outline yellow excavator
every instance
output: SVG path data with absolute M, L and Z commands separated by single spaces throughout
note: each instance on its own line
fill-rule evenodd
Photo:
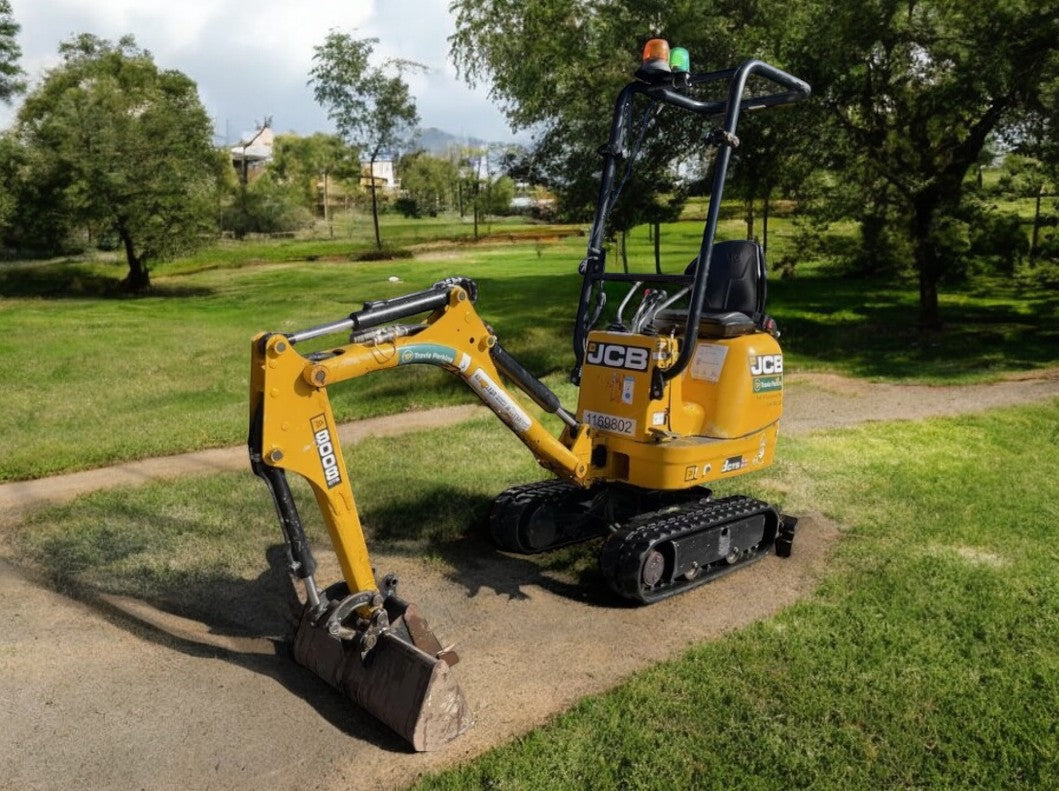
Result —
M 468 278 L 449 278 L 419 292 L 365 304 L 339 320 L 295 332 L 258 334 L 252 341 L 249 448 L 252 469 L 269 487 L 286 543 L 290 571 L 304 586 L 305 604 L 293 643 L 294 657 L 420 750 L 437 749 L 471 725 L 471 711 L 451 671 L 457 655 L 440 644 L 417 607 L 398 598 L 394 575 L 377 576 L 370 560 L 328 396 L 329 388 L 354 378 L 405 365 L 435 365 L 462 379 L 556 478 L 514 487 L 498 495 L 489 514 L 489 531 L 500 549 L 518 553 L 534 553 L 601 536 L 600 572 L 615 595 L 644 605 L 686 591 L 773 552 L 790 555 L 797 520 L 764 502 L 742 496 L 712 497 L 706 484 L 761 470 L 772 464 L 783 400 L 783 361 L 775 322 L 765 313 L 765 267 L 762 251 L 753 241 L 714 242 L 724 185 L 740 112 L 791 103 L 809 95 L 808 84 L 758 59 L 721 72 L 691 73 L 686 51 L 654 38 L 645 47 L 643 65 L 617 98 L 609 141 L 602 149 L 602 181 L 586 254 L 578 269 L 583 280 L 574 328 L 572 381 L 580 387 L 576 411 L 565 410 L 556 395 L 507 352 L 476 310 L 477 286 Z M 722 122 L 704 136 L 715 151 L 709 207 L 699 252 L 682 273 L 606 271 L 604 243 L 609 216 L 636 160 L 643 131 L 663 107 Z M 344 579 L 323 590 L 316 581 L 316 565 L 285 473 L 304 477 L 315 495 Z M 512 392 L 511 386 L 564 424 L 556 438 Z M 297 348 L 310 340 L 342 334 L 343 344 L 303 354 Z M 746 87 L 750 79 L 769 88 L 752 94 Z M 644 105 L 638 134 L 632 109 Z M 608 296 L 621 297 L 616 310 L 607 311 Z

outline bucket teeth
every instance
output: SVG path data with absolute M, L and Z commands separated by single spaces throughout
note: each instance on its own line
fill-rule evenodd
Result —
M 410 636 L 419 631 L 421 640 L 426 640 L 428 651 L 401 636 L 401 623 L 396 621 L 379 638 L 370 651 L 362 652 L 353 640 L 342 640 L 330 634 L 326 628 L 315 623 L 308 609 L 303 615 L 294 639 L 294 658 L 405 739 L 416 751 L 427 751 L 439 748 L 469 728 L 472 723 L 470 711 L 462 692 L 452 675 L 446 653 L 413 606 L 405 605 L 402 620 Z

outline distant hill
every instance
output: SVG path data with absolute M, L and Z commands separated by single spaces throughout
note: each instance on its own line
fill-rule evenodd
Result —
M 490 142 L 474 137 L 466 137 L 454 135 L 434 127 L 430 127 L 420 131 L 420 133 L 413 144 L 413 148 L 423 150 L 435 155 L 441 155 L 447 153 L 451 148 L 464 146 L 479 147 L 487 146 Z

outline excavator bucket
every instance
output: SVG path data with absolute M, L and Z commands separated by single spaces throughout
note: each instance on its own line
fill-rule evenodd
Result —
M 337 638 L 308 606 L 304 612 L 294 639 L 294 658 L 402 737 L 418 752 L 438 749 L 470 727 L 472 720 L 466 701 L 449 668 L 459 659 L 454 652 L 443 650 L 416 607 L 391 596 L 386 603 L 391 623 L 369 650 L 364 651 L 357 641 Z

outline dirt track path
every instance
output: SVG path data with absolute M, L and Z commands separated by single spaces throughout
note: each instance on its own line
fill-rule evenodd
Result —
M 818 515 L 802 515 L 794 557 L 785 561 L 772 558 L 676 599 L 641 609 L 603 607 L 586 592 L 540 575 L 534 566 L 501 555 L 469 555 L 456 580 L 431 565 L 376 554 L 377 565 L 403 577 L 402 595 L 423 605 L 443 641 L 456 641 L 463 660 L 455 670 L 476 715 L 476 726 L 443 752 L 426 755 L 409 754 L 398 740 L 290 661 L 283 644 L 162 613 L 136 600 L 106 596 L 84 604 L 34 584 L 10 564 L 0 561 L 0 596 L 5 603 L 0 625 L 0 708 L 6 719 L 0 737 L 0 787 L 49 789 L 74 785 L 85 788 L 401 788 L 427 770 L 462 760 L 536 726 L 585 695 L 605 690 L 637 670 L 680 653 L 690 644 L 718 636 L 777 611 L 813 589 L 840 528 Z M 783 431 L 795 433 L 880 420 L 951 414 L 1059 397 L 1059 371 L 1018 380 L 956 388 L 869 384 L 833 376 L 790 376 Z M 245 466 L 244 449 L 237 448 L 128 464 L 51 479 L 0 486 L 0 512 L 8 523 L 41 503 L 64 500 L 94 489 Z M 477 409 L 462 407 L 347 426 L 346 442 L 369 433 L 393 433 L 466 419 Z M 286 581 L 262 577 L 261 607 L 283 607 Z

